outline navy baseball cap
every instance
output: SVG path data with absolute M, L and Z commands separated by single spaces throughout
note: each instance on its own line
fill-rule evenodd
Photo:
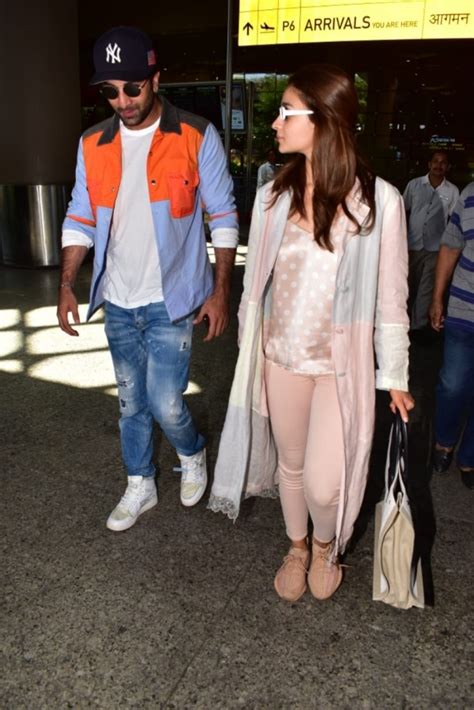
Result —
M 158 70 L 156 57 L 151 38 L 139 29 L 131 27 L 120 26 L 111 29 L 98 38 L 94 45 L 93 56 L 95 73 L 90 81 L 92 85 L 110 80 L 133 81 L 140 81 L 149 77 Z

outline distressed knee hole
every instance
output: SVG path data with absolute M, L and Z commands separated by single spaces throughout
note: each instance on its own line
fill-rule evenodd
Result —
M 134 410 L 133 399 L 135 383 L 131 377 L 117 375 L 117 379 L 118 395 L 120 411 L 130 413 L 130 410 Z
M 117 380 L 117 385 L 119 389 L 130 389 L 134 387 L 134 383 L 131 377 L 118 377 Z

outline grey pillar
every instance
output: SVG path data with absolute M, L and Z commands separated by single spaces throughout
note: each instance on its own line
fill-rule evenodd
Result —
M 73 181 L 76 149 L 80 131 L 79 49 L 76 0 L 49 0 L 45 3 L 28 0 L 0 0 L 0 85 L 1 89 L 0 118 L 0 260 L 5 264 L 23 266 L 50 266 L 59 264 L 59 244 L 61 223 L 64 215 L 69 188 Z

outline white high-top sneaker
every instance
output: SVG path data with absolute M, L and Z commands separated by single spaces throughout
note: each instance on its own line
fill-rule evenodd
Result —
M 182 505 L 189 507 L 195 505 L 202 497 L 206 489 L 207 483 L 206 450 L 204 449 L 199 452 L 191 456 L 186 456 L 178 454 L 181 464 L 181 472 L 182 470 L 180 495 Z
M 107 528 L 114 531 L 123 531 L 133 526 L 141 514 L 155 506 L 158 501 L 156 486 L 154 477 L 129 476 L 127 488 L 119 503 L 112 512 L 109 517 L 106 524 Z

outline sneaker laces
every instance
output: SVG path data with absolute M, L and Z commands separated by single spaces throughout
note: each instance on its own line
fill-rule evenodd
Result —
M 289 553 L 283 559 L 283 566 L 295 565 L 303 570 L 307 574 L 308 568 L 304 563 L 302 558 L 293 554 Z
M 203 479 L 203 457 L 195 455 L 186 460 L 181 460 L 182 483 L 201 483 Z
M 140 508 L 143 501 L 140 497 L 141 481 L 136 483 L 134 482 L 129 482 L 126 490 L 120 501 L 119 506 L 126 509 L 132 516 L 136 515 Z
M 312 550 L 312 555 L 313 559 L 316 558 L 330 563 L 331 554 L 334 546 L 333 542 L 323 547 L 317 544 L 313 543 Z
M 318 545 L 313 543 L 312 550 L 312 559 L 319 559 L 326 563 L 327 567 L 335 566 L 341 568 L 348 568 L 349 565 L 340 562 L 337 558 L 332 560 L 331 555 L 334 548 L 334 543 L 330 544 L 325 547 L 322 547 Z

